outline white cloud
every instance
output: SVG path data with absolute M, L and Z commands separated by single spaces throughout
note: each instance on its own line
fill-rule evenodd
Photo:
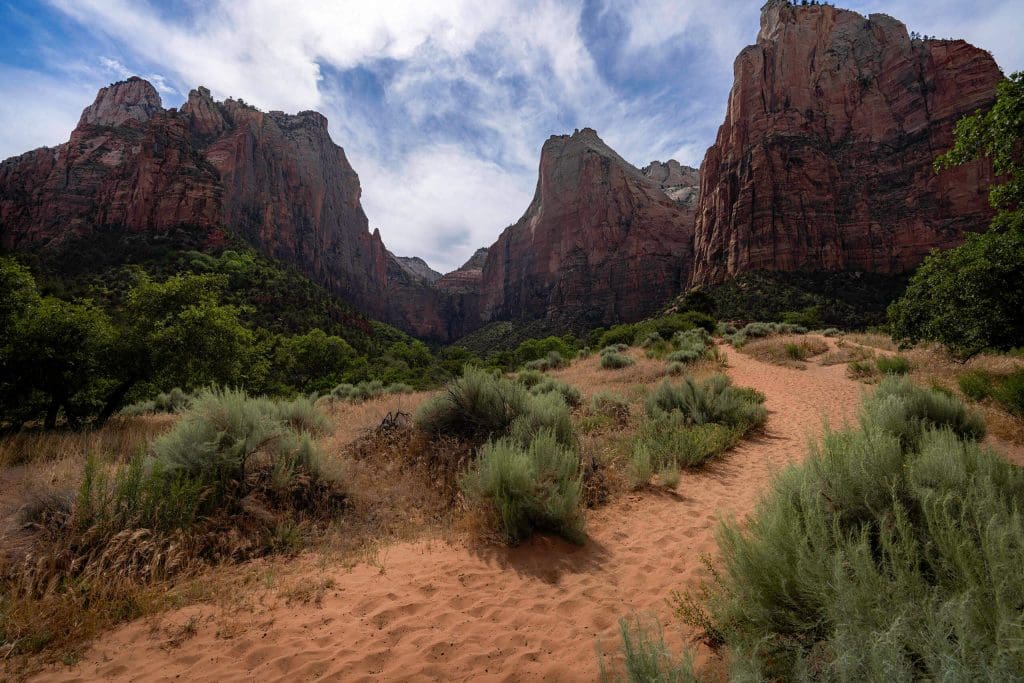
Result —
M 42 79 L 42 92 L 26 79 L 0 74 L 0 150 L 15 152 L 37 143 L 62 141 L 96 88 L 83 92 L 79 84 L 139 73 L 153 82 L 171 107 L 191 86 L 207 85 L 218 98 L 237 96 L 262 108 L 289 111 L 317 109 L 328 115 L 334 140 L 344 147 L 362 180 L 366 213 L 394 253 L 422 256 L 440 270 L 460 265 L 477 247 L 487 245 L 526 208 L 535 184 L 538 153 L 546 137 L 590 125 L 627 160 L 640 166 L 657 157 L 698 166 L 723 117 L 736 53 L 757 36 L 759 1 L 604 0 L 597 14 L 620 23 L 625 33 L 583 40 L 580 0 L 435 0 L 427 3 L 404 0 L 208 0 L 184 3 L 185 15 L 176 16 L 157 0 L 46 0 L 79 23 L 103 50 L 60 67 L 73 78 L 62 93 L 57 78 Z M 1019 0 L 935 0 L 926 7 L 910 0 L 848 0 L 860 12 L 885 11 L 906 20 L 912 29 L 931 34 L 962 36 L 993 51 L 1005 70 L 1024 68 L 1024 44 L 1019 39 Z M 356 66 L 366 70 L 383 91 L 370 106 L 335 76 Z
M 498 165 L 475 158 L 454 145 L 436 145 L 415 150 L 399 165 L 382 165 L 376 158 L 352 158 L 359 173 L 363 190 L 363 204 L 373 227 L 389 225 L 387 233 L 382 230 L 388 248 L 397 255 L 422 257 L 440 272 L 448 272 L 462 265 L 477 248 L 491 245 L 501 228 L 517 221 L 532 198 L 533 186 L 522 177 L 509 173 Z
M 96 91 L 90 86 L 60 78 L 51 78 L 32 71 L 0 66 L 0 160 L 43 146 L 52 146 L 67 141 L 84 107 L 91 103 Z

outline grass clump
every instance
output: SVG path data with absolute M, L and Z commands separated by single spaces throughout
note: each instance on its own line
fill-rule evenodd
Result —
M 524 370 L 529 370 L 543 372 L 567 367 L 569 363 L 558 350 L 552 350 L 544 357 L 526 362 L 523 366 Z
M 552 377 L 544 377 L 542 380 L 533 384 L 528 388 L 531 395 L 539 396 L 543 394 L 552 393 L 559 395 L 566 405 L 573 407 L 580 405 L 582 399 L 580 390 L 574 386 Z
M 600 364 L 603 369 L 621 369 L 633 365 L 635 361 L 631 357 L 614 352 L 602 353 Z
M 621 424 L 625 423 L 629 420 L 630 412 L 630 406 L 628 401 L 621 395 L 609 392 L 598 392 L 592 396 L 589 407 L 591 414 L 602 415 L 612 419 Z
M 717 423 L 746 430 L 763 425 L 767 417 L 767 412 L 763 405 L 765 396 L 754 390 L 734 386 L 725 374 L 716 374 L 699 383 L 688 377 L 676 386 L 666 380 L 648 397 L 645 406 L 649 417 L 654 418 L 677 412 L 686 424 L 695 425 Z
M 876 365 L 879 371 L 883 374 L 889 374 L 906 375 L 910 370 L 910 364 L 908 358 L 901 356 L 887 356 L 881 355 L 876 358 Z
M 477 460 L 461 480 L 460 485 L 468 501 L 486 509 L 497 519 L 498 527 L 506 540 L 513 543 L 526 539 L 535 531 L 549 531 L 579 544 L 584 538 L 584 519 L 582 511 L 582 480 L 579 457 L 574 451 L 562 444 L 555 434 L 547 430 L 540 430 L 526 445 L 515 439 L 500 439 L 484 446 Z
M 1024 524 L 1019 503 L 1024 495 L 1024 471 L 978 445 L 980 423 L 952 398 L 911 384 L 906 378 L 888 377 L 864 404 L 856 427 L 844 432 L 828 432 L 803 463 L 789 467 L 777 480 L 772 491 L 743 528 L 729 521 L 718 531 L 724 566 L 700 619 L 731 649 L 737 677 L 777 680 L 1006 680 L 1016 677 L 1024 666 L 1020 596 L 1024 594 Z
M 828 351 L 828 344 L 823 340 L 818 338 L 789 335 L 774 335 L 769 337 L 745 343 L 741 348 L 742 352 L 765 362 L 786 366 L 803 367 L 802 363 L 811 357 L 820 355 Z
M 639 618 L 631 620 L 623 618 L 619 623 L 622 642 L 623 676 L 611 676 L 602 667 L 600 680 L 607 683 L 621 681 L 631 683 L 694 683 L 698 680 L 694 672 L 692 659 L 688 651 L 679 659 L 671 653 L 665 643 L 662 628 L 656 620 L 646 623 Z
M 1000 376 L 981 370 L 973 370 L 959 376 L 958 383 L 962 392 L 971 399 L 978 401 L 992 399 L 1001 407 L 1008 412 L 1019 417 L 1024 417 L 1024 369 L 1020 369 L 1008 374 Z
M 414 416 L 415 426 L 430 434 L 455 436 L 484 442 L 493 435 L 503 435 L 515 419 L 525 412 L 530 399 L 527 389 L 520 383 L 498 377 L 482 369 L 467 366 L 461 377 L 451 381 L 440 394 L 423 403 Z

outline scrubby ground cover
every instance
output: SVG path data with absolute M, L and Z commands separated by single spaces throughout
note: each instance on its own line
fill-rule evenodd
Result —
M 864 403 L 856 426 L 826 434 L 804 462 L 783 472 L 746 526 L 728 520 L 719 531 L 722 562 L 702 596 L 676 595 L 680 616 L 704 630 L 707 641 L 729 647 L 732 675 L 743 679 L 880 680 L 944 679 L 1001 680 L 1013 678 L 1024 666 L 1021 636 L 1023 625 L 1018 598 L 1024 591 L 1021 575 L 1014 568 L 1024 562 L 1024 528 L 1018 504 L 1024 489 L 1024 471 L 977 443 L 986 432 L 982 419 L 954 398 L 936 390 L 918 387 L 905 378 L 887 377 Z M 644 665 L 664 647 L 640 631 L 626 629 L 628 668 Z M 666 654 L 653 660 L 669 679 L 656 672 L 645 680 L 672 680 L 674 660 Z

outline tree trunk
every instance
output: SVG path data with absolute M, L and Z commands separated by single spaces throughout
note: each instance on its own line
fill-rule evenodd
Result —
M 56 426 L 56 420 L 61 403 L 57 398 L 53 398 L 48 406 L 44 424 L 44 430 L 53 430 Z
M 117 410 L 121 408 L 124 400 L 128 392 L 137 381 L 133 379 L 123 381 L 114 389 L 108 397 L 106 402 L 96 421 L 95 426 L 97 428 L 101 427 Z

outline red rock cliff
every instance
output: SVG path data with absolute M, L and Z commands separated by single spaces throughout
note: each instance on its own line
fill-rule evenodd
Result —
M 100 90 L 95 102 L 86 108 L 69 142 L 53 148 L 42 148 L 0 163 L 0 242 L 7 249 L 46 248 L 105 229 L 160 233 L 185 230 L 212 244 L 221 239 L 224 227 L 238 233 L 263 253 L 289 263 L 364 312 L 419 335 L 447 340 L 449 333 L 444 296 L 408 276 L 385 247 L 378 232 L 371 233 L 360 203 L 360 183 L 343 150 L 329 139 L 326 118 L 315 112 L 262 112 L 239 101 L 215 102 L 204 87 L 193 90 L 181 111 L 163 110 L 158 92 L 143 79 L 132 78 Z
M 784 0 L 772 0 L 763 7 L 757 43 L 744 49 L 734 63 L 735 78 L 725 120 L 701 167 L 701 188 L 695 228 L 695 259 L 691 283 L 712 283 L 749 270 L 860 270 L 894 274 L 914 268 L 930 249 L 958 245 L 965 231 L 985 228 L 991 215 L 985 190 L 991 179 L 989 165 L 979 162 L 935 175 L 932 160 L 952 144 L 952 128 L 959 117 L 991 104 L 1001 74 L 991 55 L 960 40 L 912 40 L 903 24 L 883 14 L 862 15 L 828 6 L 793 6 Z
M 652 312 L 687 281 L 692 255 L 692 211 L 670 199 L 656 183 L 620 157 L 589 128 L 571 135 L 552 136 L 542 148 L 536 196 L 522 218 L 504 231 L 489 251 L 483 268 L 480 310 L 483 320 L 526 318 L 542 319 L 561 327 L 592 327 L 641 318 Z

